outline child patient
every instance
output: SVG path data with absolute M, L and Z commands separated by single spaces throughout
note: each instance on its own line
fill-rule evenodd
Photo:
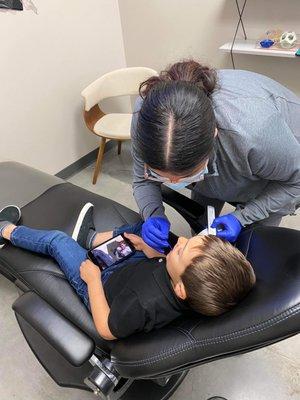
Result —
M 175 246 L 166 256 L 149 247 L 140 236 L 142 223 L 124 226 L 109 232 L 96 233 L 93 222 L 93 204 L 87 203 L 81 211 L 71 237 L 64 233 L 56 230 L 37 230 L 22 226 L 16 226 L 21 217 L 21 210 L 16 206 L 8 206 L 0 211 L 0 245 L 9 240 L 14 246 L 53 257 L 59 265 L 68 280 L 85 304 L 91 311 L 96 328 L 103 339 L 110 340 L 125 337 L 137 332 L 160 328 L 191 309 L 201 314 L 209 316 L 217 316 L 229 310 L 245 297 L 255 283 L 255 275 L 251 266 L 242 253 L 229 243 L 211 235 L 188 238 L 180 237 Z M 87 259 L 87 249 L 98 245 L 120 233 L 124 234 L 131 242 L 137 251 L 132 257 L 118 264 L 110 266 L 101 273 L 100 268 Z

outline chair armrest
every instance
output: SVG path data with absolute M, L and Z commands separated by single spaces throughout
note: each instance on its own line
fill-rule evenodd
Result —
M 162 198 L 165 203 L 169 205 L 177 211 L 188 223 L 193 230 L 197 233 L 206 228 L 199 222 L 199 218 L 205 213 L 205 208 L 195 201 L 169 188 L 164 185 L 163 184 L 161 188 L 162 192 Z
M 94 343 L 89 336 L 84 333 L 41 298 L 35 292 L 27 292 L 16 300 L 13 305 L 13 309 L 16 313 L 17 319 L 21 318 L 27 322 L 32 327 L 69 362 L 74 366 L 80 366 L 90 358 L 94 350 Z

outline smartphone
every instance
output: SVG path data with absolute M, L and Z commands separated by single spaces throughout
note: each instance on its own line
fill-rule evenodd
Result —
M 110 239 L 98 246 L 88 251 L 88 257 L 94 264 L 98 265 L 101 270 L 102 271 L 108 267 L 115 265 L 126 259 L 130 257 L 135 253 L 135 249 L 129 240 L 125 238 L 123 234 L 120 234 Z

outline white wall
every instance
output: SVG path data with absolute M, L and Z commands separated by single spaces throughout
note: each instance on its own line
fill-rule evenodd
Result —
M 0 161 L 10 159 L 22 162 L 50 173 L 56 173 L 97 147 L 98 139 L 87 130 L 82 120 L 82 101 L 80 95 L 81 90 L 99 76 L 108 71 L 126 66 L 148 66 L 160 70 L 168 64 L 184 57 L 192 56 L 218 67 L 231 67 L 230 57 L 219 52 L 218 47 L 232 38 L 237 20 L 237 14 L 234 0 L 119 0 L 91 0 L 87 1 L 35 0 L 39 15 L 29 11 L 12 14 L 0 13 L 1 60 L 0 65 Z M 300 2 L 296 0 L 281 2 L 277 0 L 249 0 L 245 14 L 245 25 L 250 37 L 256 37 L 269 28 L 278 27 L 294 29 L 300 34 Z M 239 55 L 235 56 L 237 68 L 253 70 L 270 76 L 288 86 L 300 95 L 299 59 L 291 59 Z M 109 102 L 113 110 L 125 110 L 128 106 L 128 100 Z
M 82 117 L 82 100 L 79 92 L 91 82 L 109 70 L 125 67 L 125 60 L 119 12 L 117 0 L 91 0 L 87 1 L 35 0 L 38 11 L 38 15 L 28 11 L 14 14 L 0 13 L 0 47 L 1 51 L 0 74 L 0 161 L 9 159 L 22 162 L 50 173 L 56 173 L 97 147 L 98 139 L 85 128 Z M 125 105 L 121 101 L 120 108 Z
M 231 40 L 234 33 L 238 17 L 234 0 L 119 0 L 120 13 L 121 17 L 127 66 L 144 65 L 160 70 L 168 64 L 185 57 L 194 57 L 218 68 L 231 68 L 230 56 L 219 52 L 219 46 Z M 257 38 L 268 29 L 276 27 L 284 29 L 297 30 L 300 40 L 300 4 L 299 0 L 282 1 L 278 0 L 249 0 L 245 10 L 245 26 L 250 38 Z M 299 59 L 294 59 L 241 55 L 235 55 L 236 68 L 251 70 L 268 75 L 286 85 L 300 95 L 300 76 Z

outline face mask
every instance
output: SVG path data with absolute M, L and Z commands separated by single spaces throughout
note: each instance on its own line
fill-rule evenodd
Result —
M 193 176 L 187 178 L 186 181 L 188 184 L 191 183 L 202 181 L 204 179 L 204 175 L 208 173 L 209 172 L 207 166 L 206 168 L 199 172 Z
M 190 182 L 186 182 L 182 181 L 183 182 L 174 183 L 170 183 L 164 182 L 165 185 L 170 188 L 174 190 L 179 190 L 183 189 L 190 184 Z
M 184 188 L 190 184 L 196 182 L 198 182 L 204 179 L 204 175 L 208 173 L 208 169 L 206 166 L 206 168 L 195 175 L 191 177 L 186 178 L 186 180 L 184 181 L 179 181 L 178 183 L 174 183 L 164 182 L 164 184 L 170 188 L 175 190 L 179 190 Z

